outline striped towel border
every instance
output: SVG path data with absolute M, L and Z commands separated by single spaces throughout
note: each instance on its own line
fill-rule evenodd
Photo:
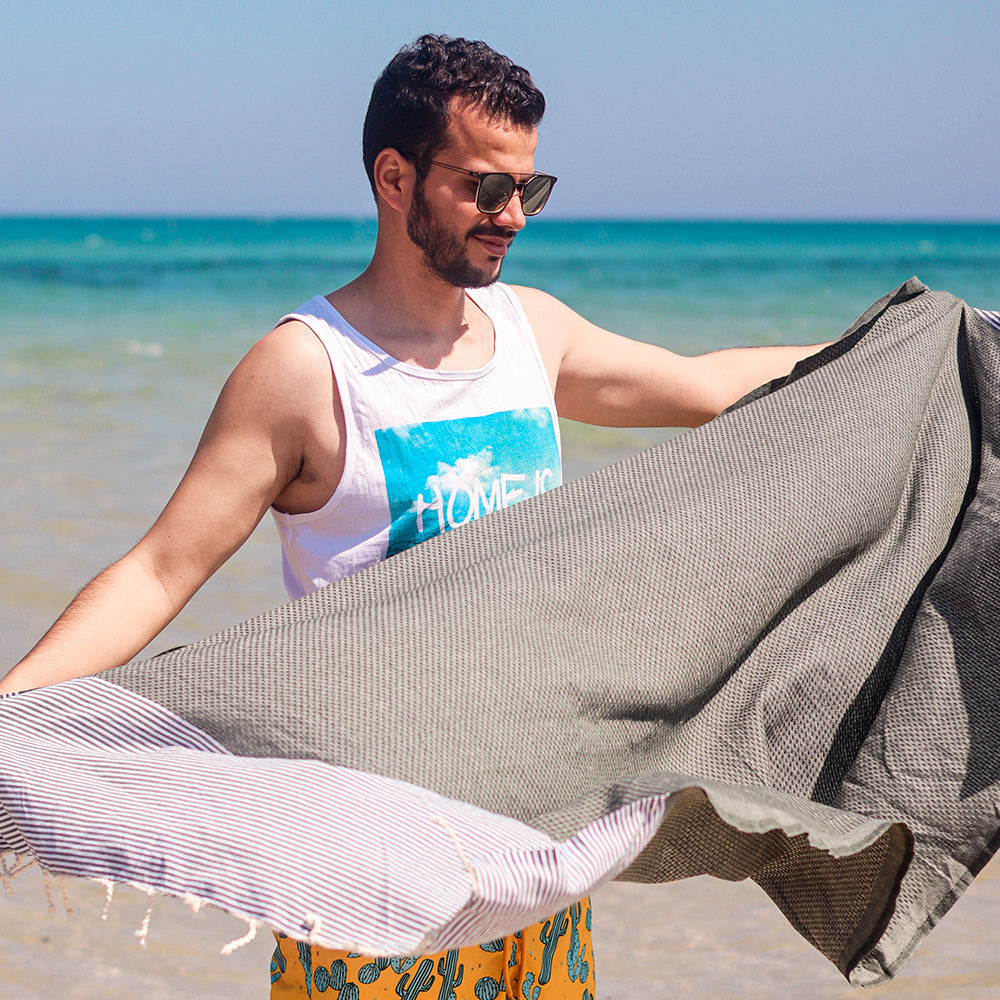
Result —
M 1000 311 L 990 311 L 978 309 L 972 310 L 988 323 L 999 330 L 1000 330 Z
M 0 851 L 32 854 L 46 871 L 133 885 L 149 893 L 163 893 L 218 906 L 252 923 L 262 922 L 297 939 L 374 955 L 416 954 L 470 944 L 515 931 L 571 903 L 627 868 L 656 832 L 668 808 L 669 794 L 639 800 L 590 824 L 566 841 L 558 841 L 528 825 L 393 779 L 309 760 L 243 758 L 232 754 L 205 733 L 155 703 L 96 677 L 21 694 L 0 704 L 5 739 L 0 754 Z M 31 699 L 31 712 L 17 712 L 19 699 Z

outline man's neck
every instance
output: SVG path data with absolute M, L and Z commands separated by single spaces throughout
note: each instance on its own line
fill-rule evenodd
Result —
M 491 322 L 467 296 L 464 289 L 450 285 L 432 273 L 420 262 L 400 261 L 391 267 L 376 253 L 369 267 L 353 281 L 327 296 L 328 301 L 356 330 L 395 358 L 424 368 L 461 370 L 481 367 L 492 356 L 494 335 Z

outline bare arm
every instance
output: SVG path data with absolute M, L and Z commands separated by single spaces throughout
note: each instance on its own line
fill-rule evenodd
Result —
M 222 391 L 187 472 L 159 518 L 134 548 L 87 585 L 30 653 L 0 682 L 0 693 L 22 690 L 97 672 L 129 661 L 175 617 L 200 586 L 241 546 L 274 501 L 290 490 L 300 471 L 317 399 L 329 404 L 332 381 L 318 340 L 300 324 L 287 324 L 260 341 L 236 368 Z
M 694 357 L 681 356 L 659 347 L 625 338 L 595 326 L 552 297 L 538 290 L 520 287 L 516 290 L 535 333 L 555 392 L 557 408 L 562 417 L 604 426 L 663 426 L 692 427 L 705 423 L 755 387 L 789 372 L 796 362 L 815 353 L 825 345 L 725 349 Z

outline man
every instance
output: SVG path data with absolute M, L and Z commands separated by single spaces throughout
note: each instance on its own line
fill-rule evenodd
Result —
M 543 208 L 556 178 L 534 172 L 535 134 L 546 104 L 527 72 L 480 42 L 425 36 L 395 56 L 375 85 L 364 129 L 364 161 L 377 205 L 378 231 L 372 262 L 354 281 L 299 308 L 252 348 L 224 386 L 189 468 L 161 515 L 139 544 L 84 589 L 30 654 L 0 682 L 0 694 L 108 669 L 133 657 L 174 617 L 205 580 L 240 546 L 270 508 L 282 539 L 286 587 L 296 597 L 457 525 L 557 484 L 560 477 L 557 415 L 608 426 L 697 426 L 752 388 L 787 371 L 816 347 L 732 350 L 689 359 L 600 330 L 542 291 L 497 284 L 504 256 L 527 216 Z M 478 996 L 593 997 L 589 904 L 587 900 L 508 939 L 434 956 L 373 962 L 279 939 L 272 968 L 273 996 L 307 992 L 324 977 L 345 995 Z

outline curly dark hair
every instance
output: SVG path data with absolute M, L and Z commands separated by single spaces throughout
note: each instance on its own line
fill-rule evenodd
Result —
M 363 156 L 365 169 L 375 194 L 374 163 L 381 150 L 392 147 L 413 158 L 419 178 L 425 177 L 435 152 L 444 145 L 451 99 L 462 96 L 491 116 L 519 127 L 534 128 L 542 121 L 546 101 L 526 70 L 481 41 L 427 34 L 401 49 L 384 70 L 374 85 L 363 129 Z

